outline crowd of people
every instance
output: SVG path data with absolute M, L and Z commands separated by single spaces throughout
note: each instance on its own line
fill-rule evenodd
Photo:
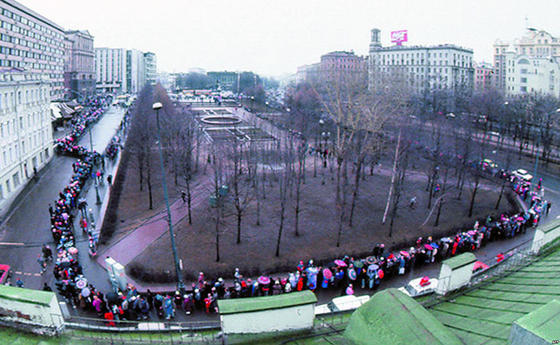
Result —
M 144 294 L 139 294 L 134 286 L 128 285 L 127 289 L 105 299 L 99 294 L 101 308 L 97 307 L 91 303 L 84 306 L 107 320 L 108 325 L 114 325 L 114 319 L 138 320 L 145 319 L 153 309 L 160 318 L 172 319 L 178 311 L 190 315 L 196 312 L 217 313 L 217 300 L 222 299 L 267 296 L 305 290 L 337 289 L 342 295 L 352 295 L 357 287 L 374 290 L 380 286 L 383 280 L 406 273 L 423 265 L 441 261 L 461 253 L 475 251 L 492 241 L 510 238 L 525 232 L 529 228 L 537 225 L 541 216 L 551 210 L 548 203 L 534 194 L 528 211 L 511 214 L 502 214 L 496 218 L 489 216 L 484 220 L 475 222 L 472 227 L 454 235 L 435 239 L 431 237 L 419 238 L 413 246 L 402 250 L 386 251 L 384 244 L 376 244 L 370 256 L 363 258 L 356 258 L 347 256 L 319 265 L 310 260 L 306 263 L 300 260 L 293 272 L 280 276 L 263 275 L 255 279 L 244 277 L 239 269 L 235 269 L 233 282 L 227 283 L 223 278 L 209 279 L 200 271 L 197 281 L 186 290 L 167 293 L 153 293 L 149 290 Z M 95 296 L 89 299 L 92 303 Z
M 104 112 L 104 108 L 106 105 L 106 99 L 100 97 L 90 99 L 86 104 L 86 107 L 80 112 L 78 116 L 74 116 L 70 122 L 71 128 L 70 134 L 56 140 L 56 149 L 59 153 L 75 157 L 83 157 L 88 151 L 85 147 L 78 145 L 78 140 L 85 132 L 87 128 L 97 122 Z
M 53 260 L 56 285 L 61 294 L 81 308 L 95 313 L 106 320 L 106 325 L 115 326 L 115 320 L 140 320 L 148 318 L 153 309 L 160 318 L 173 319 L 179 310 L 188 315 L 197 312 L 214 313 L 218 311 L 217 300 L 221 299 L 266 296 L 305 290 L 337 289 L 341 294 L 352 295 L 357 287 L 374 290 L 378 288 L 384 279 L 404 274 L 423 265 L 441 261 L 464 252 L 472 252 L 492 241 L 511 238 L 538 224 L 539 220 L 550 211 L 551 204 L 541 197 L 542 180 L 532 192 L 529 182 L 512 176 L 502 171 L 502 175 L 510 181 L 512 189 L 525 199 L 530 198 L 529 210 L 511 214 L 501 214 L 497 219 L 489 216 L 484 220 L 475 222 L 472 227 L 459 232 L 453 236 L 420 238 L 411 246 L 401 250 L 387 251 L 384 244 L 376 244 L 369 257 L 359 258 L 348 256 L 320 264 L 310 260 L 306 263 L 299 261 L 293 271 L 282 276 L 262 275 L 255 279 L 244 277 L 239 269 L 235 269 L 233 282 L 228 283 L 222 278 L 209 279 L 200 271 L 197 281 L 186 290 L 163 293 L 154 293 L 150 291 L 140 294 L 134 286 L 129 284 L 125 290 L 104 294 L 87 281 L 79 262 L 73 229 L 73 210 L 80 209 L 80 225 L 89 235 L 91 255 L 95 253 L 95 239 L 90 230 L 93 224 L 88 224 L 87 203 L 83 200 L 78 199 L 81 191 L 88 178 L 97 176 L 95 166 L 102 161 L 99 154 L 76 144 L 85 129 L 103 114 L 105 103 L 89 104 L 89 109 L 73 123 L 72 134 L 58 141 L 59 152 L 79 158 L 73 165 L 73 174 L 68 185 L 59 193 L 59 198 L 49 208 L 52 236 L 56 245 L 54 258 L 50 247 L 43 246 L 43 257 L 40 263 L 44 268 L 46 261 Z M 112 158 L 117 154 L 121 144 L 119 134 L 111 140 L 105 151 L 107 157 Z M 127 112 L 119 130 L 126 129 L 129 117 Z M 45 283 L 45 290 L 50 289 Z

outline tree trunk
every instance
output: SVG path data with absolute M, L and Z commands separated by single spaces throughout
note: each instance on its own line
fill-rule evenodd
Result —
M 278 257 L 279 257 L 280 253 L 281 235 L 282 236 L 284 221 L 285 209 L 285 202 L 283 201 L 281 202 L 280 219 L 279 231 L 278 234 L 276 248 L 275 256 Z
M 506 180 L 504 179 L 502 184 L 499 196 L 496 204 L 495 209 L 498 210 L 500 205 L 503 194 L 505 188 L 506 182 Z
M 192 224 L 192 198 L 190 184 L 190 178 L 187 178 L 186 181 L 187 197 L 188 217 L 188 221 L 191 226 Z
M 474 205 L 475 199 L 479 185 L 479 181 L 477 177 L 475 183 L 475 184 L 469 208 L 469 212 L 468 216 L 471 217 L 472 217 Z
M 153 209 L 153 197 L 152 192 L 151 173 L 151 169 L 149 165 L 148 164 L 146 180 L 148 188 L 149 202 L 149 208 L 150 210 Z
M 352 227 L 353 225 L 353 217 L 358 196 L 359 191 L 360 175 L 362 172 L 362 166 L 363 160 L 360 156 L 357 163 L 357 167 L 355 177 L 355 183 L 352 196 L 351 206 L 349 218 L 349 226 Z
M 299 164 L 296 183 L 296 195 L 295 216 L 295 237 L 299 237 L 299 225 L 300 203 L 301 186 L 302 178 L 302 163 L 300 160 Z

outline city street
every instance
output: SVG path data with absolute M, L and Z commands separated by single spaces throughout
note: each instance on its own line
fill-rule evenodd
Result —
M 1 226 L 0 235 L 0 263 L 10 265 L 14 273 L 12 281 L 20 277 L 27 288 L 40 289 L 45 281 L 54 289 L 52 269 L 52 262 L 45 273 L 40 275 L 40 266 L 37 259 L 41 252 L 41 247 L 44 243 L 48 243 L 54 251 L 50 227 L 48 205 L 54 201 L 61 190 L 67 185 L 72 174 L 72 165 L 76 160 L 75 158 L 56 155 L 45 169 L 39 173 L 39 181 L 33 182 L 24 190 L 24 194 L 14 209 Z M 101 154 L 114 135 L 124 115 L 124 109 L 110 107 L 92 130 L 92 140 L 94 149 Z M 95 271 L 98 267 L 87 253 L 87 237 L 79 229 L 76 222 L 75 236 L 80 254 L 80 261 L 87 277 L 102 277 L 101 272 Z M 97 218 L 100 205 L 95 204 L 95 189 L 89 181 L 80 197 L 87 197 L 89 207 Z M 90 147 L 89 136 L 87 132 L 79 140 L 79 145 Z M 100 195 L 103 199 L 106 184 L 100 187 Z M 106 279 L 102 281 L 107 285 L 99 287 L 104 288 L 109 286 Z M 112 169 L 110 164 L 105 168 Z

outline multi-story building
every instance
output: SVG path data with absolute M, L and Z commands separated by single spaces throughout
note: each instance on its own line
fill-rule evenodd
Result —
M 504 62 L 506 69 L 506 77 L 505 92 L 510 95 L 530 93 L 540 93 L 552 95 L 556 97 L 560 97 L 560 58 L 554 57 L 519 55 L 511 47 L 506 50 Z
M 433 46 L 411 46 L 397 45 L 383 48 L 380 41 L 380 30 L 374 28 L 371 32 L 371 40 L 369 52 L 369 63 L 368 67 L 369 77 L 369 88 L 373 89 L 378 86 L 393 80 L 404 81 L 414 92 L 424 92 L 435 89 L 446 89 L 452 91 L 460 89 L 472 89 L 474 83 L 473 50 L 450 44 L 445 44 Z
M 559 78 L 558 64 L 560 60 L 560 40 L 543 30 L 539 30 L 532 28 L 528 28 L 524 36 L 509 42 L 497 40 L 494 45 L 494 65 L 496 76 L 496 86 L 504 91 L 508 94 L 516 94 L 532 92 L 541 92 L 558 96 L 559 94 Z
M 25 72 L 21 69 L 1 67 L 0 72 L 0 212 L 5 211 L 30 178 L 50 160 L 53 155 L 52 130 L 50 114 L 50 79 L 48 75 L 31 72 Z
M 146 83 L 151 84 L 149 85 L 154 85 L 156 84 L 157 76 L 157 61 L 155 53 L 149 52 L 144 53 L 145 76 Z
M 11 0 L 1 0 L 0 5 L 0 66 L 21 68 L 31 72 L 47 74 L 51 80 L 50 99 L 62 99 L 64 92 L 64 30 L 57 24 L 15 1 Z
M 146 77 L 144 57 L 144 53 L 138 50 L 133 49 L 131 50 L 127 50 L 126 61 L 126 73 L 128 89 L 128 93 L 132 93 L 134 94 L 140 92 L 144 86 L 146 82 Z
M 64 82 L 68 98 L 84 97 L 95 94 L 96 87 L 95 78 L 95 53 L 93 45 L 93 38 L 86 29 L 86 31 L 72 30 L 74 31 L 66 31 L 65 36 L 65 43 L 66 49 L 64 73 Z
M 560 58 L 560 39 L 555 37 L 543 30 L 539 30 L 532 28 L 527 28 L 525 35 L 510 42 L 500 40 L 496 40 L 494 44 L 494 63 L 496 87 L 506 91 L 506 85 L 508 76 L 506 62 L 506 51 L 512 51 L 521 56 L 542 58 L 543 57 L 551 57 Z
M 296 78 L 296 83 L 309 82 L 310 82 L 317 79 L 319 74 L 320 67 L 320 63 L 317 63 L 313 64 L 299 66 L 297 69 Z
M 474 74 L 474 86 L 475 90 L 479 91 L 483 91 L 488 90 L 494 87 L 494 70 L 492 64 L 485 62 L 475 63 L 474 66 L 475 71 Z
M 127 53 L 126 49 L 118 48 L 95 48 L 95 58 L 96 88 L 98 92 L 117 93 L 127 93 L 129 88 L 127 82 Z
M 365 58 L 355 55 L 354 52 L 338 51 L 334 51 L 321 56 L 321 61 L 319 65 L 319 78 L 323 81 L 330 82 L 344 78 L 354 79 L 358 78 L 365 82 L 366 71 L 367 71 Z
M 231 91 L 237 90 L 239 74 L 235 72 L 222 71 L 224 72 L 208 72 L 207 75 L 211 80 L 214 86 L 218 87 L 222 90 L 226 90 Z

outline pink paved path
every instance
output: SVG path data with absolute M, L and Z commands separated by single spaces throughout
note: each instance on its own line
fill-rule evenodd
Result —
M 163 235 L 168 231 L 167 218 L 165 210 L 147 220 L 129 234 L 120 239 L 118 242 L 103 250 L 97 257 L 97 263 L 105 268 L 105 259 L 108 255 L 124 266 L 125 266 L 146 249 L 151 244 Z M 186 205 L 180 198 L 170 205 L 172 224 L 175 225 L 188 214 Z M 208 195 L 205 191 L 206 184 L 203 182 L 192 189 L 192 196 Z M 192 198 L 191 208 L 197 206 L 205 198 L 197 197 Z

